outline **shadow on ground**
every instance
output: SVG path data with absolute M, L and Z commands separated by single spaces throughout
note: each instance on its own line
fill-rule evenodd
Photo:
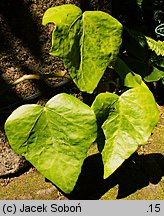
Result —
M 149 185 L 149 183 L 158 184 L 164 174 L 164 155 L 157 153 L 145 155 L 139 155 L 135 153 L 127 160 L 123 163 L 121 167 L 116 170 L 116 172 L 106 179 L 103 179 L 103 164 L 101 154 L 98 154 L 93 155 L 89 156 L 84 162 L 80 176 L 74 189 L 69 195 L 63 194 L 69 199 L 79 200 L 77 199 L 86 200 L 95 200 L 99 199 L 108 191 L 112 188 L 117 185 L 119 186 L 118 193 L 116 198 L 119 199 L 124 198 L 134 193 L 138 190 Z
M 42 55 L 43 55 L 42 51 L 42 47 L 40 41 L 40 28 L 36 17 L 31 13 L 29 9 L 30 3 L 21 0 L 17 0 L 9 1 L 1 0 L 0 3 L 0 67 L 1 65 L 0 72 L 0 114 L 4 114 L 1 120 L 2 126 L 8 114 L 6 113 L 11 113 L 17 106 L 21 105 L 23 101 L 21 97 L 13 90 L 13 86 L 7 83 L 1 75 L 6 71 L 6 68 L 19 66 L 19 67 L 23 73 L 27 74 L 30 72 L 35 74 L 35 70 L 31 70 L 28 63 L 26 63 L 27 58 L 29 58 L 27 51 L 28 50 L 30 55 L 34 57 L 35 60 L 39 62 L 43 62 Z M 46 88 L 45 83 L 35 81 L 35 82 L 40 90 Z M 14 107 L 9 107 L 11 103 Z M 6 58 L 6 61 L 1 60 Z
M 38 58 L 39 57 L 40 58 L 42 53 L 41 48 L 39 41 L 39 28 L 37 23 L 36 20 L 31 13 L 28 8 L 28 4 L 21 0 L 15 0 L 7 2 L 5 0 L 1 0 L 0 5 L 0 12 L 8 27 L 8 30 L 12 32 L 11 33 L 22 41 L 25 46 L 29 48 L 31 54 Z M 0 32 L 1 30 L 1 38 L 3 42 L 1 49 L 6 48 L 10 50 L 12 50 L 12 41 L 8 41 L 8 32 L 5 32 L 1 26 Z

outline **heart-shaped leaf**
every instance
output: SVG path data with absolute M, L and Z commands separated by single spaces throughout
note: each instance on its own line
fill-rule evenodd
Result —
M 102 157 L 104 164 L 104 176 L 105 178 L 112 174 L 129 156 L 135 152 L 140 145 L 144 145 L 147 141 L 153 129 L 156 125 L 159 119 L 159 112 L 158 107 L 156 103 L 152 94 L 144 83 L 139 75 L 133 74 L 123 61 L 120 59 L 118 59 L 116 69 L 121 76 L 122 80 L 127 87 L 135 87 L 127 91 L 120 96 L 108 92 L 99 94 L 96 98 L 92 105 L 92 107 L 96 115 L 98 126 L 98 131 L 97 142 L 99 151 L 102 153 Z
M 104 176 L 105 178 L 112 174 L 124 161 L 126 159 L 133 153 L 137 150 L 138 146 L 146 144 L 147 141 L 153 129 L 156 125 L 159 119 L 159 112 L 158 107 L 156 103 L 152 94 L 147 87 L 139 86 L 127 91 L 120 96 L 119 99 L 114 102 L 112 106 L 110 106 L 109 115 L 107 119 L 102 126 L 105 136 L 106 140 L 105 145 L 102 151 L 102 155 L 104 166 Z
M 100 11 L 87 11 L 82 14 L 81 9 L 73 5 L 68 4 L 51 8 L 46 11 L 43 18 L 43 26 L 51 22 L 55 23 L 56 27 L 52 34 L 52 47 L 49 53 L 54 56 L 62 57 L 64 62 L 65 67 L 67 68 L 73 80 L 81 91 L 85 91 L 89 93 L 92 93 L 105 71 L 107 66 L 115 61 L 122 41 L 121 36 L 122 31 L 122 27 L 121 23 L 114 18 L 108 14 Z
M 58 186 L 62 190 L 66 193 L 72 192 L 80 173 L 83 162 L 87 155 L 87 151 L 96 138 L 97 134 L 97 127 L 95 114 L 92 109 L 73 96 L 62 93 L 50 99 L 44 107 L 37 105 L 24 105 L 15 110 L 8 118 L 5 125 L 5 130 L 10 144 L 16 153 L 23 155 L 29 161 L 48 179 Z

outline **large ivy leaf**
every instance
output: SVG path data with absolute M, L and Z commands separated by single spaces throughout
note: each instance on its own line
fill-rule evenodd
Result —
M 58 6 L 47 10 L 44 15 L 43 20 L 44 25 L 51 22 L 55 23 L 56 27 L 52 34 L 52 45 L 51 49 L 50 54 L 54 56 L 62 57 L 64 62 L 65 67 L 67 68 L 73 80 L 81 91 L 85 91 L 89 93 L 93 92 L 102 76 L 108 65 L 115 61 L 117 55 L 122 41 L 121 38 L 122 29 L 122 25 L 114 18 L 108 14 L 100 11 L 87 11 L 82 14 L 82 11 L 77 7 L 73 5 L 68 4 L 66 5 Z
M 79 175 L 83 162 L 87 155 L 87 151 L 96 138 L 97 134 L 97 127 L 95 114 L 92 109 L 73 96 L 62 93 L 50 99 L 44 107 L 37 105 L 24 105 L 15 110 L 8 118 L 5 125 L 5 130 L 10 144 L 16 153 L 23 155 L 29 161 L 48 179 L 58 186 L 62 190 L 66 193 L 68 193 L 72 191 Z
M 155 67 L 154 66 L 152 71 L 148 76 L 144 77 L 144 80 L 148 82 L 158 81 L 159 80 L 164 78 L 164 72 Z
M 113 104 L 113 108 L 109 114 L 108 118 L 102 126 L 106 139 L 104 149 L 103 147 L 102 155 L 104 166 L 104 176 L 105 178 L 112 174 L 124 161 L 126 159 L 133 153 L 137 150 L 138 146 L 146 144 L 147 141 L 153 129 L 156 125 L 159 119 L 159 112 L 158 107 L 151 92 L 146 88 L 142 86 L 138 86 L 127 91 L 121 95 L 117 101 Z

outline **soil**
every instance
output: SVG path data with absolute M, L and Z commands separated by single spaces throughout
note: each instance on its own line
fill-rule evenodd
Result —
M 8 158 L 12 158 L 13 162 L 11 172 L 6 174 L 11 174 L 0 178 L 0 199 L 117 199 L 164 199 L 164 181 L 161 180 L 164 175 L 164 143 L 163 135 L 164 131 L 164 116 L 163 97 L 163 86 L 159 85 L 157 89 L 152 86 L 152 90 L 158 103 L 161 105 L 161 120 L 158 126 L 155 130 L 147 145 L 142 148 L 136 153 L 119 168 L 116 173 L 106 180 L 102 180 L 102 163 L 100 155 L 96 152 L 96 148 L 94 145 L 90 151 L 91 156 L 88 157 L 84 163 L 83 170 L 74 191 L 69 195 L 63 194 L 53 185 L 49 182 L 29 164 L 25 166 L 14 167 L 19 160 L 26 163 L 23 158 L 17 157 L 10 149 L 4 133 L 4 122 L 14 109 L 20 105 L 26 103 L 34 103 L 43 104 L 54 95 L 60 92 L 66 92 L 91 103 L 92 97 L 86 94 L 81 93 L 72 82 L 68 82 L 59 88 L 54 88 L 54 84 L 60 83 L 63 79 L 52 78 L 44 80 L 27 80 L 16 85 L 12 83 L 26 74 L 44 74 L 48 73 L 53 74 L 56 72 L 65 70 L 61 59 L 52 57 L 48 54 L 51 44 L 51 34 L 53 29 L 53 25 L 42 26 L 42 18 L 45 11 L 50 7 L 67 3 L 73 3 L 81 6 L 83 10 L 88 9 L 96 9 L 97 5 L 78 0 L 20 0 L 1 0 L 0 3 L 0 146 L 0 154 L 5 151 Z M 100 9 L 110 13 L 110 8 L 105 7 L 106 1 L 104 0 L 104 5 L 102 4 Z M 95 168 L 95 162 L 99 161 L 99 166 Z M 100 174 L 101 175 L 97 176 L 97 170 L 99 167 Z M 36 94 L 34 98 L 28 98 Z
M 10 1 L 2 0 L 0 2 L 0 161 L 0 176 L 11 174 L 23 169 L 27 169 L 28 165 L 24 158 L 15 154 L 10 148 L 4 133 L 4 123 L 13 110 L 23 103 L 34 103 L 43 104 L 50 98 L 59 92 L 65 91 L 74 94 L 79 93 L 75 86 L 71 86 L 70 91 L 66 89 L 70 85 L 60 88 L 54 88 L 54 84 L 61 82 L 63 79 L 50 78 L 45 80 L 42 79 L 38 80 L 27 80 L 16 85 L 12 84 L 24 75 L 32 74 L 36 75 L 45 74 L 53 74 L 58 71 L 64 70 L 63 64 L 61 60 L 57 58 L 52 58 L 49 54 L 49 50 L 51 46 L 51 34 L 53 29 L 53 25 L 47 25 L 46 27 L 42 25 L 42 18 L 45 11 L 50 7 L 61 4 L 68 3 L 68 1 L 36 0 L 14 0 Z M 69 1 L 70 2 L 78 4 L 78 1 Z

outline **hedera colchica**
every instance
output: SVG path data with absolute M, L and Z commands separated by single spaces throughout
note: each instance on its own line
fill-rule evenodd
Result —
M 140 145 L 144 145 L 147 141 L 152 131 L 159 119 L 159 110 L 152 94 L 147 87 L 139 86 L 127 91 L 120 96 L 110 93 L 99 94 L 96 98 L 91 108 L 76 98 L 67 94 L 63 93 L 53 97 L 44 107 L 35 104 L 31 105 L 24 105 L 15 110 L 8 118 L 5 125 L 5 130 L 10 144 L 16 153 L 23 155 L 29 161 L 45 176 L 65 192 L 68 193 L 72 191 L 80 174 L 82 165 L 84 160 L 87 156 L 87 152 L 96 138 L 99 139 L 99 133 L 96 131 L 101 127 L 105 136 L 105 145 L 99 144 L 98 148 L 101 152 L 104 164 L 104 176 L 105 178 L 112 174 Z
M 63 59 L 64 65 L 68 70 L 73 80 L 78 87 L 81 91 L 85 91 L 89 93 L 93 92 L 104 73 L 108 65 L 114 64 L 117 57 L 122 40 L 121 36 L 122 30 L 122 24 L 114 18 L 108 14 L 104 12 L 98 11 L 87 11 L 82 13 L 81 9 L 76 6 L 69 4 L 58 6 L 48 9 L 43 16 L 43 25 L 50 23 L 55 23 L 55 28 L 52 34 L 52 46 L 50 52 L 51 55 L 60 57 Z
M 131 88 L 120 95 L 107 92 L 97 95 L 91 107 L 85 104 L 81 101 L 73 96 L 63 93 L 57 95 L 50 99 L 44 107 L 35 104 L 29 105 L 24 105 L 18 108 L 10 115 L 5 124 L 5 131 L 10 144 L 15 152 L 24 156 L 48 179 L 58 186 L 64 193 L 69 193 L 73 190 L 76 183 L 88 151 L 92 143 L 96 141 L 104 163 L 104 178 L 106 178 L 114 172 L 131 154 L 135 152 L 140 145 L 144 145 L 147 141 L 153 129 L 156 125 L 159 119 L 159 109 L 152 94 L 142 79 L 141 76 L 135 73 L 117 56 L 122 39 L 121 40 L 122 25 L 115 19 L 111 16 L 103 12 L 98 11 L 86 12 L 83 13 L 79 8 L 73 5 L 64 5 L 48 9 L 43 18 L 44 25 L 50 22 L 55 23 L 55 28 L 52 34 L 52 46 L 50 54 L 54 56 L 58 56 L 63 58 L 64 64 L 69 71 L 72 78 L 81 91 L 92 93 L 102 76 L 105 70 L 108 65 L 112 66 L 115 61 L 114 69 L 119 75 L 124 86 Z M 101 139 L 103 134 L 105 139 Z
M 104 165 L 104 178 L 106 178 L 110 175 L 128 158 L 135 152 L 140 145 L 145 145 L 153 129 L 156 125 L 159 119 L 159 112 L 158 107 L 156 103 L 152 94 L 147 87 L 140 85 L 129 90 L 123 93 L 120 97 L 114 94 L 108 93 L 103 93 L 98 95 L 93 103 L 92 107 L 95 111 L 98 122 L 102 122 L 102 118 L 104 123 L 100 125 L 105 135 L 105 144 L 103 149 L 101 152 Z M 97 144 L 101 146 L 97 149 L 102 149 L 102 142 Z M 106 116 L 107 111 L 109 112 L 108 117 Z M 104 115 L 101 114 L 104 113 Z
M 15 152 L 22 155 L 41 172 L 44 176 L 55 184 L 66 193 L 68 193 L 72 191 L 80 173 L 82 164 L 87 155 L 87 152 L 89 148 L 95 140 L 97 135 L 97 129 L 96 118 L 93 110 L 88 106 L 73 96 L 63 93 L 62 93 L 50 99 L 44 107 L 34 104 L 24 105 L 15 110 L 6 121 L 5 130 L 10 144 Z
M 123 58 L 126 63 L 132 70 L 133 71 L 138 74 L 147 82 L 155 82 L 161 80 L 163 84 L 164 72 L 163 60 L 164 52 L 164 42 L 159 40 L 157 41 L 151 38 L 146 36 L 141 32 L 135 31 L 131 29 L 126 28 L 126 36 L 123 40 L 123 43 L 125 47 L 126 52 L 126 56 L 122 55 Z

